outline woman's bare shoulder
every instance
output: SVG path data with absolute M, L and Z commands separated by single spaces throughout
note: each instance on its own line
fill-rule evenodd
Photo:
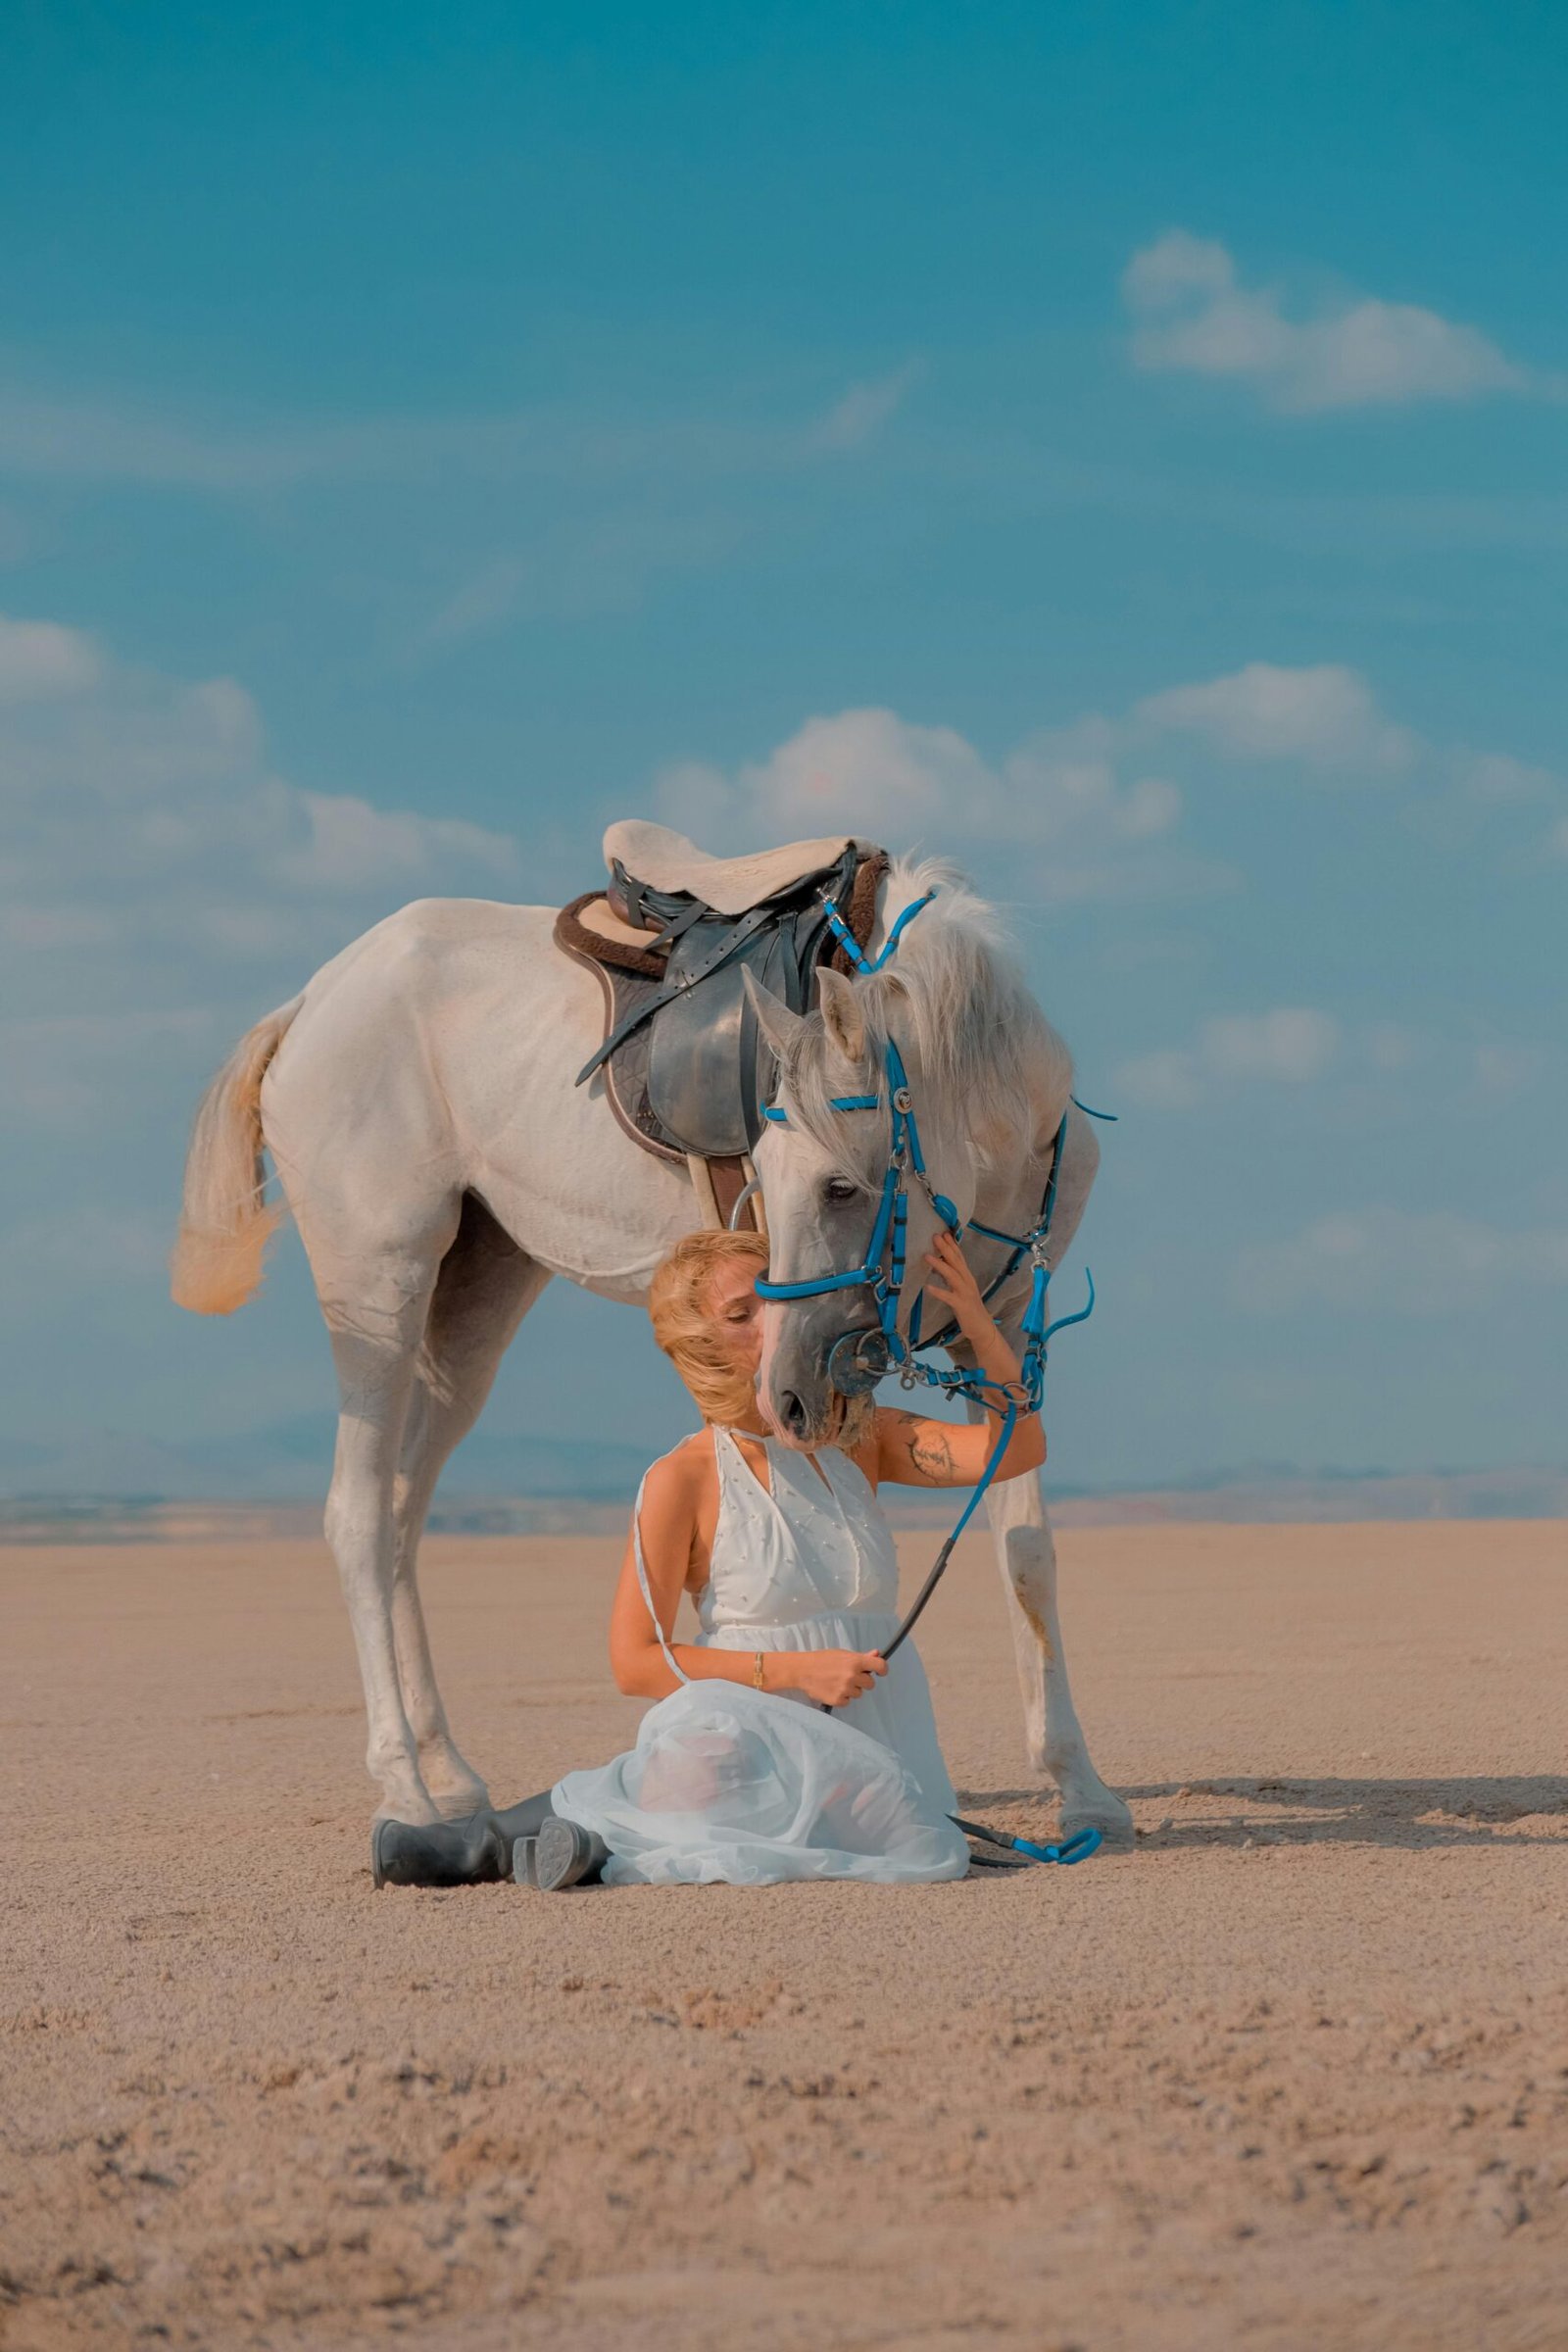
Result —
M 713 1445 L 711 1431 L 705 1429 L 691 1434 L 650 1466 L 645 1479 L 645 1499 L 666 1508 L 686 1502 L 695 1504 L 711 1485 L 714 1477 Z

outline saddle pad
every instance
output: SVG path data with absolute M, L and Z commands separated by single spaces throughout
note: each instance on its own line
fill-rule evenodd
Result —
M 873 851 L 873 844 L 844 835 L 789 844 L 767 851 L 727 858 L 711 857 L 676 831 L 649 820 L 630 819 L 613 822 L 604 834 L 603 849 L 607 866 L 612 875 L 618 865 L 657 892 L 689 895 L 721 914 L 738 915 L 797 884 L 808 881 L 836 865 L 852 848 L 863 856 Z

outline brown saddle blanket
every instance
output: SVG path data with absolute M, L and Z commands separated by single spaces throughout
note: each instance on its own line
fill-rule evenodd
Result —
M 553 933 L 559 949 L 595 972 L 603 989 L 605 1020 L 600 1054 L 610 1103 L 618 1123 L 644 1150 L 672 1162 L 708 1161 L 720 1217 L 740 1191 L 746 1160 L 762 1126 L 761 1106 L 772 1087 L 771 1056 L 745 993 L 743 973 L 748 968 L 794 1011 L 807 1011 L 814 998 L 814 970 L 825 960 L 848 972 L 851 958 L 828 925 L 821 898 L 829 895 L 862 952 L 874 927 L 877 890 L 889 862 L 884 852 L 850 843 L 834 864 L 798 880 L 740 918 L 712 909 L 687 893 L 657 893 L 615 867 L 609 891 L 588 891 L 560 910 Z

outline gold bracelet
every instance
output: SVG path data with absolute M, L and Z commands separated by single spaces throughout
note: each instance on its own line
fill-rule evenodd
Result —
M 766 1687 L 764 1679 L 764 1660 L 765 1652 L 759 1650 L 755 1655 L 753 1685 L 759 1690 L 764 1690 Z

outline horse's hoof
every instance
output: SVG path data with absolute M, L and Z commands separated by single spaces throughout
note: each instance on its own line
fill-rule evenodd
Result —
M 1102 1841 L 1102 1850 L 1108 1853 L 1131 1853 L 1136 1845 L 1135 1825 L 1129 1808 L 1107 1791 L 1107 1800 L 1071 1808 L 1063 1807 L 1060 1819 L 1059 1841 L 1064 1842 L 1088 1827 L 1099 1831 Z

